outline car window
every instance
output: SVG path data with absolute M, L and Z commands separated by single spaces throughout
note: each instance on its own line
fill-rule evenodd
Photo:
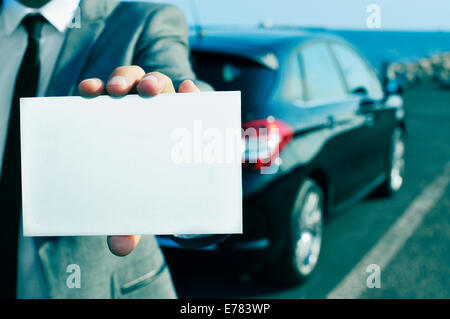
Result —
M 289 100 L 303 100 L 304 98 L 303 85 L 300 65 L 299 62 L 298 56 L 299 55 L 295 54 L 288 58 L 288 64 L 285 72 L 283 76 L 284 84 L 282 89 L 282 93 L 285 98 Z
M 229 55 L 220 54 L 205 52 L 193 52 L 192 57 L 192 64 L 198 78 L 207 82 L 217 91 L 230 91 L 239 90 L 242 94 L 242 102 L 244 105 L 253 104 L 259 104 L 266 102 L 274 86 L 276 76 L 276 72 L 262 65 L 248 59 Z
M 354 92 L 363 88 L 367 91 L 368 96 L 375 99 L 380 99 L 383 97 L 383 93 L 381 85 L 374 72 L 370 69 L 368 64 L 353 50 L 341 44 L 332 44 L 331 47 L 335 54 L 342 71 L 350 92 Z
M 306 80 L 307 92 L 308 100 L 343 98 L 346 94 L 345 88 L 335 61 L 328 46 L 324 43 L 314 43 L 307 45 L 301 49 L 301 57 L 303 64 L 305 80 Z

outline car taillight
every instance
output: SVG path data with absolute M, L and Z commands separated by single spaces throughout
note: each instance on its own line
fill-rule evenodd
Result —
M 283 122 L 272 117 L 267 118 L 269 119 L 256 120 L 241 124 L 245 133 L 242 136 L 244 147 L 243 157 L 242 159 L 244 167 L 252 169 L 261 169 L 262 167 L 269 166 L 280 157 L 279 155 L 283 148 L 292 140 L 294 131 L 290 126 Z

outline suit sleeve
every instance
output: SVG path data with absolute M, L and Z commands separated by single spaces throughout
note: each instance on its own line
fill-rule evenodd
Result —
M 161 5 L 149 15 L 135 50 L 134 64 L 141 66 L 147 72 L 158 71 L 170 77 L 174 83 L 176 90 L 183 80 L 193 80 L 203 92 L 212 90 L 208 84 L 197 80 L 191 66 L 189 58 L 188 27 L 183 14 L 177 7 L 170 5 Z

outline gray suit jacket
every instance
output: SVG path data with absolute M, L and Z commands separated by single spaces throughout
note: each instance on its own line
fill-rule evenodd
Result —
M 69 29 L 46 95 L 54 96 L 77 95 L 77 84 L 83 79 L 96 77 L 106 81 L 113 70 L 119 66 L 135 64 L 141 66 L 146 72 L 159 71 L 169 76 L 177 87 L 185 79 L 196 79 L 189 62 L 188 31 L 183 15 L 176 7 L 166 5 L 143 3 L 121 3 L 111 0 L 83 0 L 81 4 L 81 28 Z M 37 248 L 50 298 L 172 298 L 176 296 L 164 258 L 153 236 L 143 238 L 136 250 L 126 257 L 117 257 L 111 254 L 107 246 L 106 237 L 68 237 L 36 239 Z M 68 288 L 66 281 L 70 274 L 65 271 L 69 264 L 78 264 L 81 270 L 81 288 Z

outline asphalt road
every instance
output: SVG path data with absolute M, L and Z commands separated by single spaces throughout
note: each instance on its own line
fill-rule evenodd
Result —
M 405 106 L 407 114 L 408 139 L 406 181 L 401 192 L 391 199 L 365 199 L 343 213 L 330 219 L 326 225 L 322 252 L 316 271 L 310 279 L 296 287 L 284 289 L 256 280 L 246 273 L 246 264 L 236 256 L 226 256 L 210 251 L 165 251 L 179 297 L 186 298 L 323 298 L 334 296 L 349 298 L 450 298 L 450 187 L 448 183 L 449 170 L 445 174 L 445 167 L 450 161 L 450 89 L 445 90 L 434 83 L 425 83 L 408 90 L 405 94 Z M 365 281 L 368 275 L 365 262 L 380 265 L 380 288 L 368 288 Z M 418 227 L 411 227 L 415 217 Z M 360 285 L 359 291 L 351 283 Z M 397 244 L 398 250 L 390 249 Z

